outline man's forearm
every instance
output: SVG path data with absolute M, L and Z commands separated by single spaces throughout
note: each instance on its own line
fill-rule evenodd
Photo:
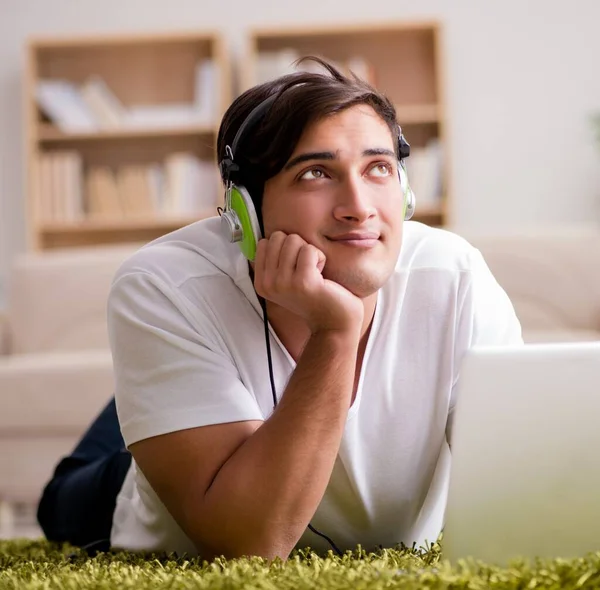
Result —
M 210 515 L 211 522 L 220 524 L 208 538 L 214 539 L 209 551 L 231 555 L 248 553 L 259 554 L 266 557 L 287 556 L 308 525 L 324 493 L 336 459 L 352 396 L 359 338 L 357 334 L 335 333 L 320 333 L 310 338 L 275 412 L 230 458 L 220 470 L 205 496 L 202 512 Z

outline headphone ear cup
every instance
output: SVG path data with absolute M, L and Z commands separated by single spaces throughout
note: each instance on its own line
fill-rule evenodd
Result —
M 412 218 L 415 210 L 415 196 L 409 184 L 405 163 L 401 160 L 398 167 L 400 181 L 404 196 L 403 203 L 403 216 L 404 220 L 408 220 Z
M 248 260 L 253 261 L 255 257 L 257 244 L 262 237 L 260 227 L 253 202 L 246 188 L 240 185 L 232 185 L 230 189 L 230 208 L 223 213 L 221 223 L 224 228 L 224 232 L 227 238 L 231 242 L 238 242 L 241 251 Z
M 405 198 L 404 213 L 404 220 L 407 221 L 411 219 L 414 213 L 415 209 L 415 197 L 412 188 L 408 187 Z

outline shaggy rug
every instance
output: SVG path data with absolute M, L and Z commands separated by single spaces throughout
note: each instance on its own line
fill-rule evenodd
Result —
M 441 558 L 439 545 L 432 546 L 428 551 L 400 548 L 368 553 L 359 548 L 340 557 L 330 554 L 323 558 L 309 551 L 296 552 L 285 562 L 278 560 L 270 563 L 259 558 L 227 560 L 219 559 L 209 562 L 196 559 L 175 558 L 164 555 L 145 555 L 118 553 L 100 553 L 93 558 L 71 547 L 55 545 L 42 541 L 0 541 L 0 588 L 20 590 L 89 589 L 129 588 L 138 590 L 161 588 L 172 590 L 187 589 L 236 589 L 277 590 L 316 588 L 330 590 L 346 588 L 370 590 L 431 588 L 436 589 L 531 589 L 600 588 L 600 553 L 573 560 L 556 560 L 528 563 L 516 561 L 508 568 L 499 568 L 476 562 L 465 561 L 453 566 Z

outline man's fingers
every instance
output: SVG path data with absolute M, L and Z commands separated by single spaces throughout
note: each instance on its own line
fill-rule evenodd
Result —
M 280 285 L 284 285 L 290 282 L 296 269 L 298 254 L 300 250 L 306 243 L 300 236 L 294 234 L 286 237 L 280 251 L 277 281 Z
M 255 265 L 255 287 L 260 295 L 269 299 L 290 291 L 303 290 L 312 284 L 317 276 L 322 272 L 326 258 L 322 251 L 309 244 L 297 234 L 288 235 L 279 231 L 274 233 L 267 239 L 261 240 L 258 244 Z
M 265 270 L 267 274 L 269 274 L 277 270 L 279 263 L 279 258 L 281 249 L 286 238 L 286 234 L 280 231 L 276 231 L 269 237 L 266 258 Z
M 317 248 L 309 244 L 306 244 L 301 247 L 298 257 L 296 267 L 297 274 L 304 278 L 314 272 L 316 268 L 321 273 L 325 263 L 325 255 Z
M 326 261 L 326 257 L 322 251 L 316 248 L 315 248 L 318 257 L 317 266 L 318 270 L 322 273 Z

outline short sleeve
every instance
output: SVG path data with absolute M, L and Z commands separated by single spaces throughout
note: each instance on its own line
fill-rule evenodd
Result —
M 457 339 L 454 363 L 454 378 L 451 395 L 449 413 L 446 431 L 448 440 L 451 439 L 454 408 L 456 404 L 456 392 L 460 376 L 459 371 L 465 351 L 474 346 L 482 346 L 523 345 L 521 326 L 509 297 L 494 277 L 479 250 L 473 249 L 469 257 L 470 263 L 462 299 L 462 304 L 458 319 Z
M 107 315 L 109 339 L 113 358 L 116 402 L 120 425 L 127 446 L 147 438 L 180 430 L 213 424 L 263 419 L 256 400 L 243 384 L 228 351 L 222 349 L 216 338 L 210 338 L 210 315 L 208 308 L 203 316 L 201 308 L 194 307 L 173 288 L 157 277 L 147 272 L 137 271 L 119 276 L 113 284 L 108 301 Z

